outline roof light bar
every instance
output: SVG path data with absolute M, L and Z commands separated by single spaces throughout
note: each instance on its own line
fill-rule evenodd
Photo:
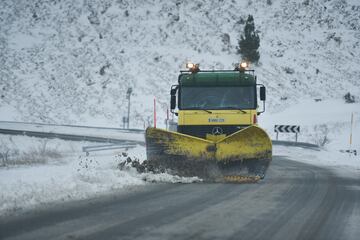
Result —
M 199 64 L 195 64 L 191 62 L 187 62 L 189 63 L 186 63 L 186 68 L 188 68 L 190 72 L 195 73 L 199 72 L 200 71 L 199 66 Z
M 246 62 L 244 61 L 240 63 L 240 68 L 243 68 L 244 69 L 249 67 L 249 64 Z

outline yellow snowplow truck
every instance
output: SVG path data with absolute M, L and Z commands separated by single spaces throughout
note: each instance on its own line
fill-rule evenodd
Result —
M 152 127 L 146 129 L 146 146 L 148 162 L 155 166 L 164 168 L 173 173 L 182 176 L 198 176 L 206 181 L 225 182 L 256 182 L 264 177 L 272 158 L 272 143 L 266 132 L 257 125 L 257 116 L 265 111 L 265 86 L 256 83 L 256 77 L 253 70 L 246 70 L 246 64 L 242 63 L 233 70 L 211 70 L 201 71 L 198 64 L 187 64 L 189 71 L 181 71 L 178 80 L 178 84 L 172 86 L 170 91 L 171 99 L 170 103 L 172 112 L 178 117 L 177 131 L 169 131 Z M 263 102 L 262 111 L 258 111 L 258 92 L 260 93 L 259 99 Z

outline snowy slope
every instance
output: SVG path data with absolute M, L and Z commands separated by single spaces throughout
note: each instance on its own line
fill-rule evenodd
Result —
M 5 0 L 0 2 L 0 120 L 40 121 L 54 123 L 73 123 L 106 126 L 122 126 L 122 117 L 126 115 L 127 102 L 125 98 L 127 87 L 133 87 L 131 119 L 131 127 L 142 127 L 152 122 L 152 98 L 157 97 L 159 124 L 163 123 L 168 102 L 169 85 L 176 83 L 178 71 L 189 58 L 200 63 L 202 68 L 232 68 L 232 63 L 238 62 L 240 58 L 236 53 L 237 40 L 243 29 L 247 15 L 252 14 L 261 39 L 259 66 L 255 66 L 259 81 L 268 86 L 268 113 L 275 113 L 283 110 L 306 99 L 340 99 L 349 91 L 359 99 L 360 93 L 360 47 L 360 3 L 354 0 L 298 1 L 279 0 L 265 1 L 256 0 L 242 1 L 184 1 L 180 0 L 112 1 L 108 0 L 94 1 L 89 0 L 77 1 L 66 0 L 62 1 L 17 1 Z M 229 43 L 223 40 L 229 35 Z

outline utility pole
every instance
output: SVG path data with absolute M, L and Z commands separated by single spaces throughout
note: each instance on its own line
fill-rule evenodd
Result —
M 127 129 L 129 129 L 129 125 L 130 119 L 129 121 L 130 113 L 130 98 L 132 93 L 132 89 L 130 86 L 127 91 L 127 95 L 126 98 L 128 101 L 128 106 L 127 121 Z
M 156 99 L 154 96 L 154 110 L 153 108 L 154 112 L 154 128 L 156 128 L 156 118 L 157 120 L 156 113 Z

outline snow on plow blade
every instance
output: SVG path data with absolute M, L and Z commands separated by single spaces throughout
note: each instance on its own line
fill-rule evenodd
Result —
M 182 176 L 197 176 L 207 181 L 226 182 L 255 182 L 264 177 L 272 157 L 272 148 L 271 141 L 265 131 L 258 127 L 254 126 L 250 126 L 217 141 L 212 141 L 175 132 L 152 128 L 146 129 L 146 138 L 147 160 L 155 167 L 167 168 L 172 173 Z

